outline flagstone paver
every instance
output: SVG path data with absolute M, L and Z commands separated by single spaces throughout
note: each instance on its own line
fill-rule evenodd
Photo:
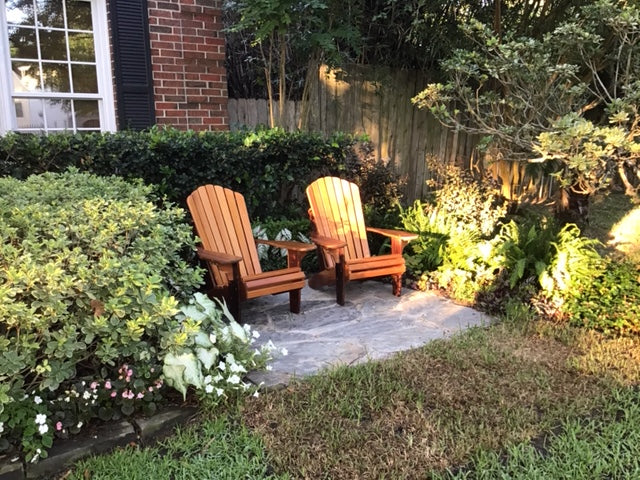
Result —
M 247 302 L 243 307 L 243 320 L 253 326 L 261 335 L 256 344 L 261 345 L 271 340 L 279 348 L 285 348 L 289 354 L 285 356 L 278 355 L 271 364 L 273 370 L 266 372 L 251 372 L 250 379 L 256 383 L 264 382 L 264 386 L 269 388 L 285 385 L 293 376 L 302 377 L 315 373 L 324 368 L 342 364 L 355 364 L 365 361 L 385 358 L 397 352 L 421 346 L 432 340 L 446 337 L 464 328 L 488 324 L 491 318 L 468 307 L 461 306 L 433 293 L 404 289 L 401 297 L 394 297 L 391 293 L 391 285 L 375 281 L 349 282 L 347 289 L 346 305 L 341 307 L 336 304 L 334 291 L 328 287 L 317 291 L 305 286 L 302 293 L 302 314 L 289 313 L 287 294 L 264 297 Z

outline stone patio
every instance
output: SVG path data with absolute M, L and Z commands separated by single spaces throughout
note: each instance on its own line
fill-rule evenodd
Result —
M 303 377 L 335 365 L 351 364 L 388 357 L 397 352 L 421 346 L 432 340 L 446 337 L 468 327 L 486 325 L 491 319 L 486 315 L 467 307 L 461 306 L 433 293 L 404 289 L 401 298 L 394 297 L 391 292 L 391 285 L 376 281 L 351 282 L 347 285 L 346 304 L 341 307 L 335 303 L 335 291 L 329 287 L 317 291 L 305 286 L 302 292 L 302 313 L 296 314 L 289 313 L 288 294 L 275 295 L 252 300 L 243 304 L 242 321 L 251 324 L 261 335 L 257 343 L 264 344 L 271 340 L 279 348 L 285 348 L 289 354 L 285 356 L 277 356 L 271 364 L 273 370 L 265 372 L 251 372 L 250 379 L 256 383 L 264 382 L 264 387 L 271 388 L 286 385 L 292 377 Z

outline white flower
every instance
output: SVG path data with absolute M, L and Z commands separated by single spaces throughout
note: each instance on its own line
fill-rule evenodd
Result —
M 91 394 L 87 389 L 85 392 L 84 390 L 83 396 L 82 394 L 83 398 L 83 399 L 87 400 L 91 398 Z
M 0 432 L 1 434 L 4 430 L 4 423 L 2 422 L 0 422 Z
M 42 402 L 42 401 L 41 397 L 40 397 L 36 395 L 35 397 L 34 395 L 34 403 L 37 404 L 41 404 Z
M 70 397 L 68 396 L 64 398 L 64 401 L 68 403 L 69 401 L 70 403 Z
M 212 333 L 209 335 L 209 339 L 212 344 L 215 344 L 217 340 L 216 334 Z
M 43 435 L 47 433 L 49 429 L 48 425 L 44 424 L 40 425 L 39 425 L 38 429 L 40 434 Z
M 286 356 L 288 355 L 288 351 L 287 349 L 283 347 L 281 350 L 281 352 L 282 356 Z
M 83 422 L 81 421 L 79 422 L 78 423 L 76 427 L 78 428 L 78 429 L 82 427 L 83 426 Z
M 272 365 L 268 365 L 265 367 L 267 371 L 271 371 L 273 369 Z
M 217 383 L 223 380 L 223 379 L 222 375 L 219 374 L 217 375 L 213 378 L 213 382 L 216 383 Z
M 259 391 L 257 390 L 253 393 L 253 397 L 257 398 L 258 396 L 259 398 Z
M 206 375 L 203 380 L 205 384 L 210 384 L 212 381 L 212 376 L 210 375 Z M 209 393 L 211 392 L 206 392 Z
M 258 339 L 260 336 L 259 332 L 257 330 L 253 330 L 252 335 L 252 336 L 254 339 Z
M 247 371 L 243 366 L 236 363 L 231 363 L 229 368 L 231 372 L 235 373 L 242 372 L 244 372 L 243 373 Z
M 232 384 L 236 384 L 240 383 L 240 378 L 238 375 L 234 374 L 227 379 L 227 382 Z
M 36 451 L 36 453 L 32 458 L 30 461 L 31 463 L 35 463 L 38 459 L 41 453 L 41 449 L 38 448 Z
M 213 385 L 209 384 L 208 383 L 205 387 L 205 392 L 208 394 L 212 392 L 214 388 Z
M 218 396 L 222 396 L 224 391 L 222 388 L 216 388 L 216 393 Z
M 225 363 L 221 361 L 218 366 L 219 369 L 223 371 L 225 371 L 226 367 L 226 364 Z
M 44 414 L 37 414 L 35 419 L 35 423 L 40 425 L 45 423 L 47 419 L 47 416 Z

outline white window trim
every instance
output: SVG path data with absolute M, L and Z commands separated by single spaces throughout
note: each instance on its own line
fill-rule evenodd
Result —
M 102 131 L 116 131 L 115 105 L 112 70 L 111 54 L 109 46 L 108 18 L 107 13 L 106 0 L 90 0 L 92 12 L 98 85 L 99 98 L 100 123 Z M 4 0 L 0 0 L 0 51 L 0 87 L 0 135 L 17 129 L 17 123 L 14 111 L 15 110 L 12 95 L 11 61 L 9 51 L 6 11 Z

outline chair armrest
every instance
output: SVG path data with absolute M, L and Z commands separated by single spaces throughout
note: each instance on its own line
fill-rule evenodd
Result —
M 292 241 L 279 241 L 262 239 L 256 238 L 255 241 L 258 244 L 263 244 L 278 248 L 289 250 L 296 252 L 308 252 L 316 249 L 316 245 L 309 243 L 300 242 Z
M 243 258 L 232 255 L 220 252 L 215 252 L 207 250 L 201 247 L 197 247 L 197 254 L 199 258 L 206 261 L 210 261 L 214 263 L 222 266 L 233 265 L 239 263 Z
M 401 255 L 405 246 L 411 241 L 417 238 L 418 234 L 408 232 L 399 230 L 384 229 L 368 227 L 365 229 L 369 232 L 381 234 L 391 239 L 391 253 Z
M 312 241 L 319 246 L 324 249 L 331 250 L 337 250 L 345 247 L 348 244 L 344 241 L 328 237 L 317 235 L 312 235 L 311 238 Z
M 367 232 L 377 233 L 390 238 L 396 238 L 404 242 L 408 242 L 417 238 L 418 234 L 400 230 L 386 229 L 377 228 L 371 227 L 366 227 Z

